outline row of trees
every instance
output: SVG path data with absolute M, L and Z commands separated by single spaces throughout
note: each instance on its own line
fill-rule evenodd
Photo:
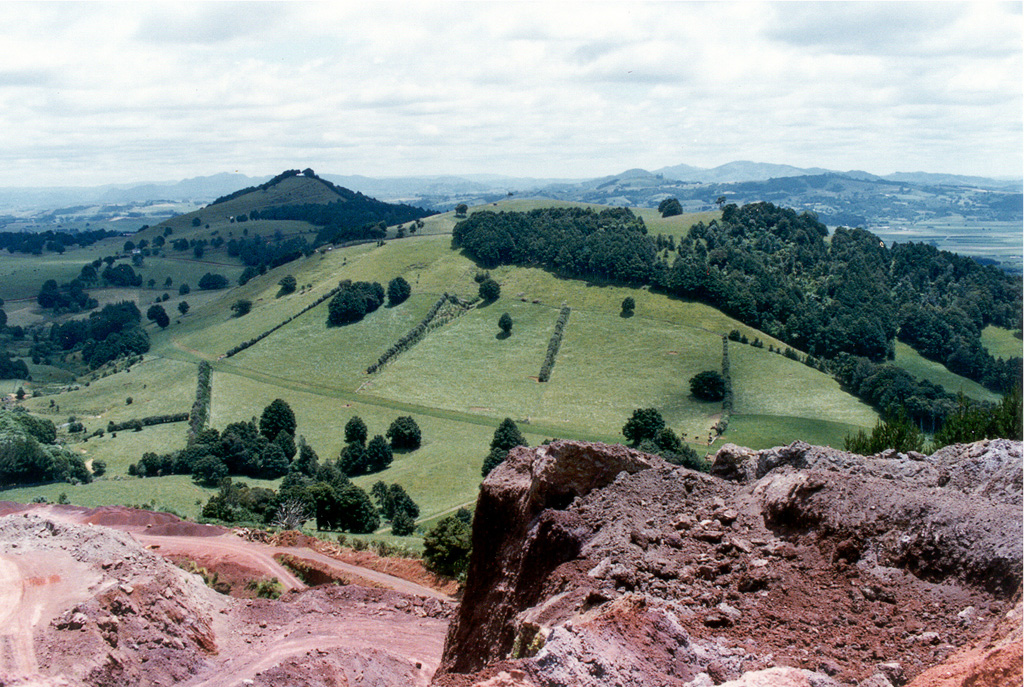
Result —
M 422 320 L 396 342 L 383 354 L 379 357 L 378 361 L 368 367 L 367 374 L 372 374 L 389 361 L 415 344 L 427 333 L 428 328 L 442 307 L 450 301 L 454 301 L 454 297 L 446 292 L 433 304 Z
M 564 330 L 572 310 L 568 305 L 563 303 L 560 310 L 552 335 L 549 341 L 544 360 L 538 377 L 538 381 L 544 383 L 549 381 L 556 359 L 564 333 Z
M 63 254 L 67 248 L 72 246 L 87 247 L 103 239 L 119 235 L 120 232 L 98 229 L 89 231 L 63 232 L 48 230 L 41 232 L 0 232 L 0 250 L 6 249 L 10 254 L 19 253 L 38 255 L 42 255 L 44 251 Z

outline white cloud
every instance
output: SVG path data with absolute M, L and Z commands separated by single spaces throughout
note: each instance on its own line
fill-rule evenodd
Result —
M 0 185 L 113 182 L 207 174 L 230 168 L 254 174 L 308 165 L 325 172 L 389 175 L 488 172 L 545 176 L 599 175 L 637 166 L 652 168 L 683 162 L 706 167 L 741 158 L 885 173 L 900 168 L 996 175 L 1021 174 L 1021 16 L 1018 5 L 971 3 L 453 3 L 443 2 L 201 3 L 6 3 L 0 8 Z

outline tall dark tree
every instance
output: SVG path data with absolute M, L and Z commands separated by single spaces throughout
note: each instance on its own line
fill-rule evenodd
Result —
M 379 472 L 389 467 L 393 460 L 393 453 L 391 448 L 386 439 L 380 435 L 375 435 L 367 444 L 366 448 L 368 472 Z
M 338 466 L 345 475 L 351 477 L 362 475 L 371 472 L 367 450 L 362 444 L 355 442 L 347 444 L 342 450 L 338 462 Z
M 305 475 L 311 477 L 315 476 L 319 466 L 319 459 L 314 449 L 300 435 L 298 443 L 298 458 L 292 463 L 293 468 Z
M 502 332 L 507 335 L 510 334 L 513 327 L 513 321 L 508 312 L 502 314 L 498 321 L 498 325 Z
M 635 301 L 633 297 L 627 297 L 622 301 L 621 308 L 621 313 L 626 316 L 630 316 L 633 315 L 635 308 Z
M 354 416 L 347 421 L 344 430 L 345 443 L 357 443 L 364 446 L 368 435 L 367 427 L 364 421 L 358 416 Z
M 505 418 L 494 432 L 490 446 L 492 449 L 496 448 L 508 451 L 517 446 L 526 446 L 528 444 L 515 422 L 510 418 Z
M 260 418 L 259 427 L 260 434 L 270 441 L 274 440 L 280 432 L 284 431 L 294 436 L 297 425 L 294 413 L 286 401 L 279 399 L 274 399 L 264 410 Z

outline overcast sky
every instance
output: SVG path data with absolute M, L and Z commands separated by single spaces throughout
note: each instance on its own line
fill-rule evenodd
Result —
M 382 176 L 475 173 L 557 177 L 590 177 L 682 163 L 704 167 L 744 160 L 873 172 L 920 171 L 1020 177 L 1022 169 L 1022 3 L 759 3 L 363 2 L 73 3 L 0 2 L 0 185 L 77 185 L 185 178 L 231 170 L 256 176 L 309 166 L 322 173 Z

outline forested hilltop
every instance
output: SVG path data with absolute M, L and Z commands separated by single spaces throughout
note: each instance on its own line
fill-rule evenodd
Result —
M 1004 393 L 1021 377 L 1021 358 L 994 359 L 981 344 L 980 331 L 989 324 L 1017 330 L 1021 327 L 1021 278 L 924 244 L 896 244 L 889 247 L 867 230 L 838 227 L 830 239 L 827 228 L 814 216 L 762 202 L 741 206 L 725 205 L 721 220 L 697 224 L 677 243 L 649 235 L 642 220 L 627 209 L 594 210 L 575 208 L 538 209 L 526 213 L 479 211 L 455 226 L 452 243 L 487 267 L 503 264 L 543 267 L 565 276 L 589 279 L 608 279 L 650 287 L 668 294 L 703 301 L 809 354 L 808 363 L 835 371 L 846 370 L 859 359 L 871 369 L 893 357 L 897 338 L 955 372 Z M 877 405 L 905 404 L 914 395 L 941 399 L 942 389 L 923 387 L 902 371 L 884 373 L 899 380 L 886 384 L 886 392 L 852 389 Z M 934 419 L 936 408 L 928 407 L 921 413 Z

